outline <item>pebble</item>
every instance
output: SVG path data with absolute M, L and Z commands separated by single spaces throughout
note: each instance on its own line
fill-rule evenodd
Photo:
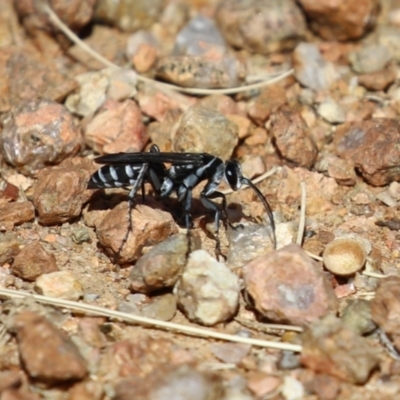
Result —
M 170 293 L 165 294 L 148 298 L 145 295 L 143 301 L 139 300 L 139 302 L 132 299 L 135 295 L 128 296 L 128 301 L 121 303 L 119 307 L 119 311 L 131 313 L 145 317 L 160 320 L 166 321 L 170 321 L 175 315 L 177 308 L 177 304 L 176 299 L 174 295 Z
M 304 86 L 315 91 L 326 90 L 340 77 L 334 65 L 323 58 L 317 45 L 315 44 L 302 42 L 293 50 L 293 58 L 294 74 L 297 80 Z
M 328 244 L 325 249 L 323 255 L 323 262 L 327 270 L 335 275 L 342 276 L 347 276 L 352 275 L 362 269 L 366 261 L 367 253 L 365 248 L 362 242 L 354 238 L 348 237 L 341 238 L 338 238 Z
M 104 22 L 117 27 L 126 32 L 134 32 L 138 30 L 148 28 L 158 20 L 164 6 L 164 2 L 161 0 L 153 0 L 149 1 L 145 0 L 97 0 L 94 18 L 99 21 Z
M 363 299 L 351 299 L 342 313 L 341 318 L 343 324 L 347 327 L 351 329 L 360 335 L 368 334 L 372 332 L 376 329 L 376 325 L 372 319 L 371 305 L 370 301 Z
M 156 66 L 156 77 L 182 87 L 207 88 L 228 88 L 240 86 L 246 75 L 246 70 L 244 64 L 233 56 L 227 55 L 216 59 L 211 59 L 201 56 L 166 56 L 160 59 Z
M 386 90 L 389 86 L 395 82 L 397 75 L 396 69 L 393 64 L 390 63 L 388 66 L 383 69 L 376 72 L 369 73 L 365 74 L 361 74 L 357 77 L 359 85 L 360 85 L 371 91 L 377 91 Z
M 306 391 L 304 387 L 302 382 L 295 378 L 290 376 L 285 376 L 283 379 L 282 392 L 281 390 L 282 395 L 285 400 L 303 400 L 306 394 Z
M 377 349 L 372 347 L 368 340 L 360 336 L 352 330 L 348 328 L 336 317 L 330 315 L 313 323 L 303 334 L 301 361 L 304 366 L 319 373 L 324 373 L 353 384 L 362 384 L 367 381 L 372 371 L 378 366 L 379 360 Z
M 75 124 L 73 117 L 64 106 L 49 100 L 35 100 L 28 103 L 24 103 L 15 108 L 5 119 L 0 140 L 0 150 L 7 162 L 14 166 L 22 173 L 26 175 L 34 175 L 49 164 L 58 164 L 63 160 L 77 153 L 83 146 L 80 130 Z
M 263 89 L 258 96 L 247 104 L 247 112 L 249 117 L 259 126 L 263 127 L 270 116 L 274 113 L 282 106 L 286 103 L 286 91 L 284 87 L 280 85 L 276 84 Z
M 355 186 L 357 178 L 356 174 L 352 160 L 344 159 L 338 157 L 334 155 L 330 155 L 326 158 L 327 166 L 327 172 L 330 177 L 335 179 L 338 184 L 348 186 Z
M 16 330 L 18 346 L 20 354 L 24 367 L 31 378 L 35 379 L 48 384 L 58 384 L 75 380 L 80 380 L 86 377 L 88 373 L 86 362 L 75 345 L 67 335 L 67 334 L 52 324 L 45 318 L 31 311 L 24 311 L 15 316 L 14 326 Z
M 129 228 L 129 223 L 128 202 L 122 202 L 107 213 L 105 217 L 101 220 L 96 221 L 96 232 L 100 243 L 105 249 L 107 253 L 114 257 L 118 254 L 118 263 L 121 264 L 135 261 L 142 255 L 142 251 L 145 246 L 151 246 L 161 242 L 173 234 L 177 233 L 178 229 L 170 213 L 141 204 L 135 206 L 131 213 L 132 229 L 129 233 L 125 243 L 123 243 Z
M 240 289 L 239 281 L 236 275 L 224 264 L 214 259 L 205 250 L 196 250 L 190 254 L 186 267 L 180 279 L 175 286 L 174 291 L 180 307 L 189 319 L 191 321 L 210 326 L 229 320 L 234 316 L 238 309 Z
M 99 71 L 83 73 L 75 77 L 75 79 L 78 83 L 80 88 L 66 98 L 65 105 L 70 112 L 83 117 L 92 116 L 103 105 L 107 98 L 107 91 L 109 86 L 111 73 L 114 71 L 110 69 L 103 69 Z
M 113 100 L 108 100 L 101 108 L 91 121 L 86 125 L 84 133 L 85 141 L 95 152 L 109 154 L 121 152 L 138 152 L 142 150 L 148 139 L 144 125 L 142 121 L 142 115 L 138 105 L 132 100 L 128 99 L 122 102 L 118 102 Z
M 82 209 L 82 205 L 89 200 L 93 192 L 87 189 L 87 183 L 91 175 L 95 169 L 91 161 L 83 158 L 75 158 L 67 160 L 59 166 L 44 168 L 38 175 L 38 180 L 35 187 L 33 198 L 33 203 L 38 213 L 39 221 L 43 224 L 57 224 L 65 222 L 74 218 L 80 215 Z
M 155 64 L 157 60 L 158 56 L 158 50 L 159 46 L 157 40 L 154 35 L 150 32 L 146 30 L 141 30 L 130 35 L 127 41 L 126 52 L 128 59 L 132 61 L 133 67 L 134 65 L 136 71 L 140 73 L 144 73 L 149 71 Z
M 20 250 L 20 241 L 14 233 L 10 232 L 4 234 L 0 234 L 0 265 L 4 265 L 5 263 L 10 262 L 16 257 Z
M 375 293 L 375 297 L 371 301 L 371 305 L 372 321 L 376 324 L 387 334 L 397 350 L 400 351 L 400 277 L 395 276 L 392 276 L 379 280 L 378 286 Z
M 377 40 L 379 44 L 387 48 L 390 52 L 392 57 L 396 62 L 400 61 L 400 31 L 399 27 L 387 25 L 380 25 L 377 31 Z
M 225 41 L 221 33 L 213 20 L 203 15 L 196 15 L 180 31 L 177 35 L 173 51 L 173 55 L 204 56 L 211 55 L 214 57 L 226 53 L 227 49 Z
M 257 371 L 251 373 L 247 381 L 247 385 L 250 391 L 255 395 L 257 399 L 265 398 L 274 393 L 282 384 L 282 378 L 277 376 L 273 376 L 264 372 Z
M 226 343 L 215 343 L 210 345 L 210 349 L 213 355 L 218 359 L 225 363 L 231 364 L 229 363 L 238 364 L 246 356 L 248 355 L 251 349 L 251 345 L 242 343 Z
M 105 393 L 104 395 L 104 390 L 103 386 L 100 382 L 93 380 L 85 380 L 74 385 L 69 391 L 69 400 L 100 400 L 104 399 Z
M 186 233 L 182 233 L 173 235 L 155 246 L 148 252 L 139 258 L 132 270 L 129 278 L 131 282 L 130 287 L 134 292 L 149 293 L 162 289 L 173 287 L 179 278 L 187 262 L 188 244 L 189 246 L 188 238 Z M 190 241 L 190 252 L 200 248 L 200 237 L 191 234 Z
M 14 260 L 12 267 L 13 274 L 23 279 L 30 281 L 34 281 L 41 275 L 57 271 L 58 270 L 55 256 L 46 252 L 39 242 L 35 241 L 23 247 Z
M 107 98 L 110 100 L 119 101 L 123 101 L 133 97 L 138 93 L 136 88 L 137 82 L 137 75 L 134 71 L 125 69 L 117 69 L 112 71 L 110 75 L 110 79 L 107 91 Z
M 270 132 L 274 138 L 276 147 L 283 158 L 297 166 L 308 168 L 312 167 L 316 161 L 318 154 L 318 149 L 312 137 L 311 138 L 310 132 L 300 114 L 287 106 L 283 106 L 271 118 L 271 128 Z
M 305 33 L 306 25 L 304 17 L 299 8 L 294 1 L 290 0 L 279 1 L 255 0 L 250 0 L 244 3 L 240 0 L 227 0 L 220 3 L 217 9 L 215 17 L 218 25 L 226 41 L 233 47 L 247 50 L 254 53 L 265 54 L 283 51 L 292 50 L 299 40 Z
M 298 0 L 309 21 L 309 25 L 311 29 L 324 39 L 332 41 L 343 41 L 352 40 L 360 38 L 369 30 L 375 26 L 380 6 L 379 0 L 360 0 L 357 4 L 343 0 L 337 0 L 333 3 L 329 0 L 324 0 L 316 2 L 312 0 Z
M 373 118 L 369 120 L 343 124 L 336 130 L 334 142 L 338 156 L 344 159 L 349 159 L 353 161 L 357 170 L 369 184 L 376 186 L 383 186 L 388 184 L 393 181 L 400 181 L 400 175 L 399 165 L 400 155 L 400 124 L 397 119 L 385 118 Z
M 318 264 L 307 255 L 298 245 L 290 244 L 276 251 L 271 252 L 254 260 L 245 266 L 243 272 L 246 291 L 251 295 L 256 309 L 264 316 L 275 323 L 286 323 L 304 326 L 329 313 L 335 313 L 338 308 L 338 302 L 331 286 Z
M 15 225 L 20 225 L 26 222 L 32 221 L 35 217 L 35 211 L 33 205 L 30 201 L 23 201 L 19 202 L 13 202 L 5 204 L 0 206 L 0 230 L 11 231 Z
M 188 108 L 180 118 L 176 131 L 172 138 L 172 150 L 178 152 L 209 153 L 222 159 L 226 160 L 230 158 L 238 142 L 238 126 L 218 111 L 214 109 L 196 105 Z
M 266 253 L 269 251 L 273 250 L 272 235 L 271 227 L 266 225 L 247 222 L 244 222 L 234 228 L 236 229 L 228 228 L 228 234 L 229 246 L 227 256 L 227 264 L 232 268 L 242 268 L 245 264 Z
M 362 47 L 359 51 L 351 52 L 348 56 L 349 60 L 354 71 L 358 73 L 373 73 L 381 70 L 391 61 L 392 57 L 390 52 L 385 46 L 377 44 L 372 44 Z
M 318 114 L 328 122 L 332 124 L 339 124 L 345 122 L 346 118 L 346 115 L 342 107 L 339 106 L 336 102 L 332 101 L 324 101 L 319 105 L 317 110 Z
M 164 399 L 174 399 L 179 400 L 183 399 L 200 400 L 221 400 L 224 391 L 220 377 L 207 372 L 201 372 L 188 365 L 183 365 L 172 369 L 169 365 L 155 370 L 144 378 L 139 376 L 133 376 L 123 380 L 116 385 L 114 400 L 131 400 L 133 397 L 135 400 Z
M 42 295 L 51 297 L 58 298 L 75 301 L 79 300 L 83 295 L 83 290 L 82 286 L 79 281 L 76 280 L 73 274 L 69 271 L 58 271 L 40 275 L 36 280 L 35 285 L 35 290 Z

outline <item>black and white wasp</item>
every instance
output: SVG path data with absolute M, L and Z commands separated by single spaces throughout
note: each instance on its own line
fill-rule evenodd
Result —
M 125 153 L 118 153 L 101 156 L 95 159 L 96 163 L 105 164 L 92 175 L 88 184 L 88 189 L 126 187 L 132 187 L 128 197 L 130 211 L 134 205 L 134 198 L 139 188 L 142 188 L 142 195 L 146 181 L 150 183 L 156 193 L 162 197 L 166 197 L 176 193 L 178 199 L 183 205 L 186 230 L 189 232 L 192 226 L 191 216 L 192 196 L 193 189 L 202 181 L 206 181 L 206 185 L 200 194 L 200 199 L 204 206 L 215 213 L 216 248 L 218 254 L 220 252 L 220 245 L 218 235 L 220 221 L 222 217 L 226 218 L 228 223 L 227 208 L 227 203 L 225 195 L 217 190 L 221 180 L 225 177 L 232 190 L 237 191 L 244 185 L 250 186 L 255 192 L 265 208 L 271 224 L 274 248 L 276 247 L 275 224 L 271 208 L 267 200 L 256 186 L 248 179 L 243 176 L 240 164 L 235 160 L 229 160 L 224 163 L 220 158 L 207 153 L 188 153 L 160 152 L 157 146 L 153 145 L 149 152 Z M 221 205 L 212 200 L 221 199 Z

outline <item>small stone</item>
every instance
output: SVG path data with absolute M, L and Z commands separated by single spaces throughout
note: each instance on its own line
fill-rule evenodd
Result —
M 75 301 L 79 300 L 83 295 L 83 289 L 79 281 L 78 282 L 70 271 L 58 271 L 50 273 L 43 274 L 36 279 L 35 286 L 35 290 L 41 294 L 46 296 L 58 298 Z
M 39 215 L 39 221 L 43 224 L 53 224 L 65 222 L 80 215 L 83 204 L 89 200 L 93 192 L 87 189 L 87 183 L 95 168 L 90 160 L 81 158 L 67 160 L 60 166 L 46 168 L 39 173 L 37 182 L 34 193 L 33 200 L 34 205 Z
M 304 121 L 299 113 L 286 106 L 284 106 L 271 117 L 271 133 L 274 137 L 275 143 L 279 151 L 283 158 L 293 163 L 297 166 L 301 166 L 307 168 L 311 168 L 314 164 L 317 158 L 318 150 Z
M 134 101 L 128 99 L 121 103 L 111 100 L 107 101 L 95 116 L 88 124 L 85 129 L 85 140 L 87 144 L 99 153 L 137 152 L 142 150 L 147 141 L 147 137 L 142 119 L 142 115 L 140 109 Z
M 258 398 L 265 398 L 270 394 L 275 392 L 282 384 L 282 379 L 279 377 L 270 375 L 260 371 L 250 373 L 249 379 L 248 377 L 247 385 L 250 391 Z
M 385 46 L 372 44 L 363 47 L 358 51 L 350 53 L 348 57 L 351 63 L 353 70 L 358 73 L 371 73 L 379 71 L 383 69 L 391 60 L 391 55 L 389 51 Z
M 189 242 L 187 234 L 176 234 L 156 245 L 148 252 L 138 259 L 130 274 L 131 285 L 130 286 L 133 291 L 144 293 L 150 293 L 157 290 L 173 287 L 179 278 L 187 262 Z M 190 252 L 200 248 L 200 241 L 199 237 L 192 234 L 190 237 Z
M 140 204 L 135 206 L 130 215 L 128 211 L 128 202 L 122 202 L 115 207 L 101 220 L 96 222 L 96 230 L 99 241 L 109 254 L 115 257 L 118 253 L 119 258 L 117 263 L 128 263 L 136 260 L 142 255 L 142 251 L 145 246 L 151 246 L 161 242 L 178 231 L 177 227 L 171 215 L 165 211 Z M 131 218 L 132 224 L 132 231 L 128 233 L 129 227 L 129 218 Z
M 207 88 L 227 88 L 240 86 L 246 74 L 246 70 L 244 64 L 239 60 L 229 55 L 211 59 L 201 56 L 167 56 L 160 59 L 157 64 L 156 69 L 156 76 L 161 79 L 182 87 Z
M 225 363 L 229 363 L 238 364 L 244 357 L 248 355 L 251 349 L 251 345 L 247 344 L 239 343 L 230 343 L 219 343 L 211 344 L 210 349 L 214 356 L 218 359 Z
M 343 159 L 333 155 L 327 158 L 328 166 L 327 171 L 329 176 L 335 179 L 338 184 L 348 186 L 353 186 L 356 184 L 356 180 L 357 176 L 356 176 L 354 163 L 350 160 L 346 159 Z
M 173 52 L 174 55 L 179 55 L 200 56 L 214 54 L 221 55 L 227 52 L 225 41 L 215 23 L 212 19 L 202 15 L 195 15 L 182 29 L 177 35 Z
M 286 97 L 286 92 L 285 88 L 281 85 L 275 84 L 263 89 L 260 93 L 255 99 L 250 101 L 247 106 L 247 112 L 250 118 L 259 126 L 263 126 L 272 113 L 276 112 L 279 108 L 285 104 L 287 100 Z
M 5 204 L 0 207 L 0 230 L 5 230 L 9 231 L 13 229 L 15 225 L 19 225 L 33 220 L 35 217 L 35 211 L 33 205 L 30 201 L 23 201 L 21 202 L 13 202 Z
M 339 41 L 353 40 L 361 37 L 376 24 L 377 15 L 380 8 L 379 0 L 360 0 L 357 4 L 346 0 L 337 0 L 333 3 L 329 0 L 323 0 L 316 2 L 312 0 L 300 0 L 300 5 L 308 18 L 311 29 L 326 40 Z
M 20 242 L 15 234 L 10 232 L 5 234 L 0 234 L 0 265 L 2 265 L 13 260 L 15 256 L 19 253 L 20 249 Z
M 173 290 L 177 297 L 179 305 L 190 320 L 205 325 L 212 325 L 229 320 L 236 312 L 238 307 L 240 288 L 239 282 L 237 276 L 224 264 L 217 261 L 213 258 L 204 250 L 197 250 L 190 254 L 188 262 L 184 271 L 180 279 Z
M 97 0 L 94 17 L 101 21 L 117 27 L 126 32 L 134 32 L 140 29 L 145 29 L 151 27 L 159 18 L 164 5 L 163 0 L 124 0 L 120 2 L 105 0 Z
M 328 122 L 332 124 L 339 124 L 345 122 L 346 118 L 345 112 L 344 111 L 336 102 L 332 101 L 325 101 L 318 106 L 318 114 Z
M 39 242 L 36 241 L 29 244 L 24 247 L 15 258 L 12 267 L 13 274 L 23 279 L 30 281 L 34 281 L 41 275 L 57 271 L 58 269 L 54 255 L 46 252 Z
M 384 46 L 390 51 L 391 55 L 396 62 L 400 61 L 400 47 L 399 43 L 400 35 L 400 31 L 398 27 L 385 24 L 378 27 L 377 33 L 378 35 L 377 39 L 379 44 Z
M 382 70 L 375 72 L 364 74 L 358 75 L 358 81 L 359 85 L 364 86 L 367 90 L 377 91 L 386 90 L 391 84 L 395 82 L 397 75 L 396 68 L 390 63 L 387 67 Z
M 35 175 L 48 164 L 56 164 L 78 152 L 83 144 L 81 134 L 74 122 L 73 117 L 63 105 L 47 100 L 36 100 L 18 106 L 5 120 L 0 140 L 0 149 L 6 160 L 24 174 L 29 175 Z
M 367 254 L 362 242 L 356 239 L 349 237 L 345 237 L 336 239 L 327 245 L 323 254 L 323 261 L 326 268 L 333 274 L 341 276 L 347 276 L 352 275 L 361 270 L 365 263 Z
M 395 276 L 391 276 L 386 278 L 379 280 L 378 286 L 376 290 L 375 296 L 371 302 L 371 307 L 372 319 L 389 337 L 398 351 L 400 351 L 400 277 Z
M 228 0 L 220 3 L 215 16 L 217 23 L 223 34 L 227 42 L 233 47 L 247 50 L 254 53 L 265 54 L 283 51 L 292 50 L 298 41 L 305 33 L 306 24 L 302 13 L 294 1 L 288 0 L 283 1 L 251 0 L 244 3 L 240 0 Z
M 306 392 L 302 382 L 295 378 L 290 376 L 285 376 L 283 379 L 282 391 L 282 395 L 285 400 L 300 400 L 304 399 Z
M 175 296 L 171 292 L 163 295 L 155 296 L 147 299 L 145 295 L 145 300 L 136 305 L 135 302 L 131 302 L 129 298 L 126 302 L 120 304 L 119 309 L 121 311 L 138 315 L 149 318 L 165 321 L 170 321 L 175 315 L 177 308 L 177 304 Z
M 276 251 L 271 252 L 252 261 L 244 267 L 244 279 L 246 291 L 253 297 L 255 307 L 259 312 L 270 320 L 279 323 L 287 323 L 297 325 L 306 325 L 329 313 L 336 312 L 338 307 L 338 302 L 329 282 L 315 261 L 310 258 L 298 245 L 290 244 Z
M 109 84 L 112 71 L 111 69 L 104 69 L 99 71 L 86 73 L 76 76 L 75 78 L 79 85 L 79 89 L 77 92 L 72 94 L 66 99 L 65 104 L 69 111 L 80 116 L 85 117 L 93 115 L 103 104 L 106 100 L 106 95 Z
M 352 330 L 343 325 L 339 319 L 331 315 L 315 322 L 305 331 L 303 335 L 301 359 L 304 366 L 320 373 L 324 373 L 354 384 L 364 384 L 368 379 L 371 372 L 379 364 L 379 358 L 376 350 L 369 344 L 368 340 L 360 336 Z
M 381 186 L 386 185 L 393 181 L 400 181 L 400 165 L 398 161 L 400 158 L 400 123 L 397 119 L 385 118 L 374 118 L 369 120 L 343 124 L 335 132 L 334 144 L 336 145 L 336 151 L 339 156 L 344 159 L 349 159 L 353 161 L 357 170 L 367 182 L 375 186 Z
M 188 108 L 181 117 L 177 127 L 176 132 L 172 139 L 172 147 L 173 151 L 179 152 L 210 153 L 225 160 L 230 158 L 238 142 L 238 126 L 219 112 L 213 109 L 200 106 L 193 106 Z
M 70 389 L 69 394 L 70 395 L 69 400 L 102 400 L 104 397 L 104 391 L 103 386 L 100 382 L 93 380 L 86 380 L 76 384 Z
M 123 101 L 129 99 L 137 94 L 136 84 L 137 86 L 137 74 L 131 70 L 118 69 L 111 72 L 109 85 L 107 91 L 107 98 L 111 100 L 118 101 Z
M 372 321 L 371 304 L 368 300 L 360 299 L 352 299 L 343 311 L 341 317 L 341 319 L 344 325 L 361 335 L 370 333 L 376 329 L 376 324 Z
M 140 73 L 144 73 L 148 72 L 151 68 L 155 66 L 158 58 L 158 53 L 157 49 L 153 46 L 146 43 L 142 43 L 138 48 L 132 58 L 132 63 L 136 71 Z
M 221 380 L 218 376 L 205 372 L 201 372 L 188 365 L 184 365 L 173 368 L 169 367 L 160 368 L 155 370 L 144 378 L 139 376 L 133 376 L 125 379 L 116 385 L 114 400 L 129 400 L 133 398 L 137 400 L 162 399 L 178 399 L 205 400 L 218 400 L 222 399 L 224 390 Z
M 64 332 L 57 328 L 46 319 L 39 315 L 30 311 L 23 311 L 16 316 L 14 324 L 17 335 L 17 339 L 20 355 L 24 365 L 30 377 L 46 383 L 55 384 L 76 380 L 80 380 L 86 377 L 88 373 L 86 362 L 75 345 Z
M 329 89 L 329 87 L 340 77 L 334 65 L 323 58 L 317 45 L 310 43 L 300 43 L 295 49 L 293 53 L 293 61 L 295 72 L 295 77 L 300 83 L 306 87 L 316 91 Z

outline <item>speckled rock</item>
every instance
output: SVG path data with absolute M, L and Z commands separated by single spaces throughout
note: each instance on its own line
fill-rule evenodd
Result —
M 84 134 L 86 143 L 99 153 L 137 152 L 142 150 L 148 139 L 146 134 L 145 127 L 142 121 L 142 114 L 137 104 L 132 100 L 128 99 L 121 103 L 111 100 L 107 101 L 91 121 L 86 125 Z
M 367 182 L 375 186 L 382 186 L 394 181 L 400 180 L 400 123 L 397 119 L 383 118 L 375 118 L 365 121 L 360 121 L 352 123 L 347 123 L 338 128 L 335 134 L 334 142 L 336 146 L 337 154 L 342 158 L 352 160 L 357 170 Z
M 321 320 L 317 321 L 309 328 L 304 332 L 302 342 L 303 348 L 301 356 L 302 363 L 308 368 L 320 373 L 325 373 L 354 384 L 362 384 L 367 381 L 373 369 L 378 365 L 379 359 L 377 350 L 370 345 L 367 339 L 360 336 L 352 330 L 343 325 L 339 319 L 331 315 Z
M 173 151 L 182 152 L 192 152 L 199 153 L 204 152 L 212 154 L 225 160 L 230 158 L 238 142 L 238 126 L 215 109 L 195 105 L 189 108 L 185 112 L 180 119 L 175 133 L 172 137 L 172 147 Z
M 83 144 L 82 137 L 79 129 L 75 124 L 72 116 L 65 107 L 55 102 L 46 100 L 36 100 L 19 106 L 5 118 L 3 129 L 0 138 L 0 149 L 5 159 L 23 173 L 32 176 L 49 164 L 57 164 L 66 158 L 76 154 L 81 148 Z
M 38 176 L 38 181 L 35 187 L 33 202 L 36 209 L 39 215 L 39 221 L 44 224 L 49 224 L 62 223 L 80 215 L 82 209 L 82 205 L 90 199 L 93 191 L 87 190 L 87 183 L 91 174 L 96 170 L 90 160 L 81 158 L 66 160 L 62 165 L 54 167 L 47 168 L 41 171 Z
M 204 250 L 198 250 L 190 254 L 186 267 L 180 279 L 175 286 L 174 291 L 178 299 L 178 304 L 190 320 L 205 325 L 212 325 L 229 320 L 236 313 L 239 303 L 239 297 L 240 287 L 238 278 L 226 265 L 217 261 L 213 258 Z
M 346 307 L 342 312 L 341 319 L 344 325 L 361 335 L 370 333 L 376 329 L 376 325 L 372 319 L 371 302 L 367 300 L 363 299 L 354 299 L 348 303 Z
M 378 0 L 362 0 L 356 3 L 345 0 L 338 0 L 334 2 L 328 0 L 324 0 L 316 2 L 313 0 L 298 0 L 309 20 L 310 27 L 319 35 L 326 40 L 338 40 L 342 41 L 356 39 L 360 38 L 370 29 L 375 25 L 380 6 Z
M 58 270 L 56 262 L 55 256 L 46 252 L 39 242 L 35 241 L 25 246 L 15 258 L 12 266 L 12 270 L 15 275 L 20 277 L 29 281 L 33 281 L 43 274 L 53 272 Z
M 207 88 L 227 88 L 240 86 L 244 79 L 246 74 L 246 69 L 243 63 L 234 57 L 227 55 L 223 55 L 219 57 L 210 59 L 203 56 L 165 56 L 158 61 L 156 68 L 156 76 L 161 79 L 182 87 Z
M 60 330 L 43 317 L 30 311 L 23 311 L 16 316 L 14 326 L 16 330 L 19 352 L 25 368 L 30 377 L 46 383 L 54 384 L 83 379 L 88 373 L 86 362 L 74 344 L 64 331 Z
M 173 287 L 179 278 L 187 261 L 188 244 L 188 238 L 185 232 L 184 234 L 177 234 L 172 236 L 155 246 L 138 260 L 130 273 L 131 287 L 132 290 L 144 293 L 150 293 L 154 291 L 166 288 Z M 200 245 L 200 241 L 199 237 L 191 234 L 190 252 L 199 249 Z
M 288 323 L 296 325 L 306 325 L 329 313 L 336 313 L 338 306 L 338 302 L 331 286 L 320 268 L 298 245 L 291 244 L 276 251 L 271 252 L 252 261 L 244 267 L 244 274 L 245 288 L 252 297 L 256 309 L 267 318 L 278 323 Z
M 292 49 L 300 38 L 304 35 L 306 26 L 304 18 L 300 10 L 294 1 L 288 0 L 283 1 L 277 0 L 272 1 L 266 0 L 228 0 L 220 3 L 216 13 L 216 20 L 227 42 L 231 45 L 238 48 L 242 48 L 256 53 L 267 54 L 274 52 Z
M 298 166 L 309 168 L 313 166 L 316 160 L 318 153 L 317 148 L 311 136 L 310 132 L 300 114 L 296 111 L 286 106 L 284 106 L 275 113 L 271 119 L 271 133 L 274 138 L 276 147 L 277 147 L 282 157 Z

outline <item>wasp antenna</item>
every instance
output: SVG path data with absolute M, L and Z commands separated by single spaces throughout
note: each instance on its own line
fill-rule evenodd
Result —
M 252 188 L 259 198 L 263 204 L 265 208 L 269 218 L 272 230 L 273 247 L 276 249 L 277 245 L 276 233 L 276 229 L 275 222 L 271 206 L 270 205 L 265 197 L 258 188 L 255 184 L 254 184 L 248 179 L 244 177 L 241 177 L 241 182 L 243 185 L 247 185 Z

